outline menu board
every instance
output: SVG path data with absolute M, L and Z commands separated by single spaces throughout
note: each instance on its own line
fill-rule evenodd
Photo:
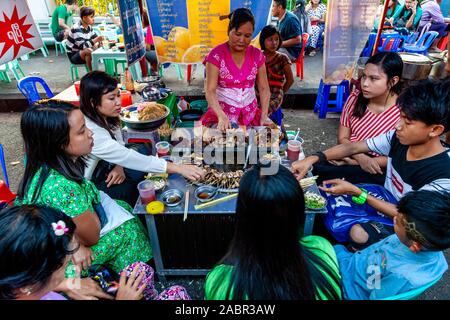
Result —
M 220 16 L 228 15 L 232 11 L 237 8 L 245 7 L 250 9 L 254 15 L 256 24 L 252 44 L 258 47 L 258 36 L 260 31 L 268 22 L 272 0 L 266 0 L 253 1 L 247 0 L 225 0 L 221 1 L 213 0 L 147 0 L 147 5 L 154 42 L 159 62 L 194 63 L 202 62 L 206 54 L 214 47 L 228 40 L 227 30 L 229 21 L 228 19 L 219 20 Z
M 327 18 L 325 28 L 324 63 L 324 74 L 323 78 L 325 83 L 339 83 L 345 79 L 350 79 L 352 72 L 354 62 L 358 58 L 366 43 L 369 34 L 373 27 L 377 9 L 379 4 L 379 0 L 335 0 L 328 1 L 327 10 Z
M 130 65 L 141 59 L 145 54 L 145 46 L 143 30 L 139 8 L 137 0 L 119 0 L 119 9 L 123 33 L 127 59 L 128 65 Z
M 43 46 L 42 40 L 33 19 L 28 6 L 25 0 L 10 0 L 8 1 L 0 1 L 0 65 L 6 63 Z

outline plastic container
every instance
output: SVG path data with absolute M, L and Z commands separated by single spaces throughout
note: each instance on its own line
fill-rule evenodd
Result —
M 75 89 L 77 97 L 78 96 L 80 96 L 80 81 L 75 81 L 74 84 Z
M 179 110 L 179 111 L 183 111 L 188 109 L 189 107 L 189 103 L 185 100 L 183 96 L 181 96 L 179 101 L 177 105 Z
M 291 161 L 297 161 L 299 158 L 300 153 L 302 150 L 302 144 L 300 141 L 296 140 L 289 140 L 288 142 L 287 151 L 288 159 Z
M 134 84 L 131 73 L 128 68 L 125 68 L 125 84 L 126 90 L 131 91 L 129 92 L 134 93 Z
M 153 181 L 145 180 L 140 182 L 137 186 L 141 199 L 142 205 L 146 205 L 151 202 L 156 200 L 155 190 Z
M 130 92 L 126 90 L 121 90 L 120 93 L 121 100 L 121 104 L 122 108 L 125 107 L 132 105 L 132 96 L 131 92 Z
M 161 141 L 157 143 L 156 144 L 155 146 L 158 156 L 161 157 L 168 155 L 170 150 L 170 146 L 169 142 L 165 141 Z

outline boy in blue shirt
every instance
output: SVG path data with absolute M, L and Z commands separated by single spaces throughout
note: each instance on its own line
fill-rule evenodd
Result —
M 398 213 L 394 218 L 394 227 L 395 233 L 381 241 L 355 253 L 350 252 L 342 245 L 336 245 L 335 248 L 341 272 L 344 298 L 353 300 L 382 299 L 413 290 L 431 283 L 441 278 L 448 266 L 442 251 L 450 247 L 450 192 L 443 193 L 434 191 L 423 190 L 410 192 L 399 201 L 398 208 Z

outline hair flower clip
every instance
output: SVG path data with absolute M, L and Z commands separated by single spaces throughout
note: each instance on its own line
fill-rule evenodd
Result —
M 54 232 L 56 236 L 61 236 L 68 232 L 69 230 L 69 228 L 67 228 L 65 222 L 61 220 L 60 220 L 56 223 L 52 223 L 52 225 Z

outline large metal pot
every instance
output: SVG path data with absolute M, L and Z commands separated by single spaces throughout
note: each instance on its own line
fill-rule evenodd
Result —
M 432 61 L 426 56 L 420 54 L 403 52 L 399 54 L 403 61 L 404 66 L 403 67 L 402 79 L 411 80 L 420 80 L 427 79 L 430 73 L 432 66 Z
M 433 64 L 432 69 L 430 73 L 430 77 L 437 80 L 446 78 L 447 77 L 447 73 L 445 69 L 446 64 L 448 59 L 448 51 L 446 50 L 441 53 L 430 53 L 429 55 L 433 61 Z

